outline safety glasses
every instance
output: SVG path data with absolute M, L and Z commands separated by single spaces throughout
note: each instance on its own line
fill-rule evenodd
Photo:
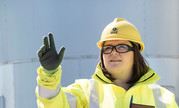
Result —
M 130 51 L 134 51 L 133 47 L 130 46 L 125 44 L 119 44 L 115 46 L 103 46 L 102 48 L 102 52 L 105 54 L 110 54 L 113 50 L 114 49 L 117 51 L 115 52 L 121 53 L 125 53 Z

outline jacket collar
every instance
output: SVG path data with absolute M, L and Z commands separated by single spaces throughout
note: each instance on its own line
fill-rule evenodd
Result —
M 152 68 L 151 70 L 150 66 L 148 72 L 139 79 L 134 85 L 143 84 L 151 84 L 157 82 L 160 78 L 160 76 L 156 74 L 156 73 Z M 106 77 L 104 75 L 100 66 L 100 63 L 97 64 L 99 65 L 97 65 L 95 73 L 92 75 L 92 78 L 95 79 L 104 84 L 113 84 L 113 82 Z

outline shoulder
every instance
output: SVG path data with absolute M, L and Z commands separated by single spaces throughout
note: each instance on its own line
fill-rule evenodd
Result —
M 76 79 L 74 84 L 72 85 L 77 85 L 81 88 L 80 89 L 84 90 L 84 91 L 89 89 L 90 79 Z
M 80 85 L 83 86 L 89 85 L 90 81 L 90 79 L 77 79 L 76 78 L 75 83 Z
M 152 89 L 154 97 L 158 97 L 160 100 L 161 101 L 164 103 L 175 103 L 175 97 L 174 93 L 173 93 L 167 89 L 155 83 L 154 84 L 150 84 L 149 87 L 150 88 Z
M 148 85 L 150 89 L 155 90 L 161 90 L 159 91 L 163 94 L 164 92 L 166 94 L 167 93 L 169 95 L 174 95 L 174 93 L 173 93 L 164 87 L 161 86 L 161 85 L 154 83 L 155 84 L 150 84 Z
M 95 86 L 95 88 L 97 84 L 98 85 L 98 87 L 100 82 L 94 79 L 77 79 L 76 81 L 75 79 L 75 84 L 79 85 L 83 90 L 88 90 L 91 88 L 89 87 Z
M 76 78 L 75 83 L 87 82 L 91 79 L 77 79 Z
M 83 94 L 86 94 L 89 88 L 89 79 L 76 79 L 74 83 L 69 85 L 66 87 L 62 87 L 63 90 L 72 94 L 77 95 L 78 93 L 79 96 Z

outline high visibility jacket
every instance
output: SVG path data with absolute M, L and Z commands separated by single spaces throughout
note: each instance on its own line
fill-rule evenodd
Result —
M 91 79 L 82 79 L 76 80 L 74 84 L 72 84 L 67 87 L 60 87 L 60 91 L 59 92 L 55 97 L 51 98 L 43 98 L 39 96 L 38 88 L 36 88 L 37 104 L 39 108 L 131 108 L 136 105 L 140 106 L 144 105 L 145 106 L 141 107 L 136 107 L 139 108 L 146 108 L 144 107 L 149 108 L 178 108 L 178 107 L 175 101 L 175 97 L 173 93 L 164 88 L 157 84 L 156 83 L 160 78 L 155 72 L 155 71 L 150 68 L 149 68 L 148 72 L 144 75 L 128 90 L 127 91 L 121 87 L 116 85 L 112 82 L 106 77 L 104 76 L 99 64 L 98 65 L 94 74 Z M 60 84 L 61 70 L 61 66 L 56 73 L 52 74 L 48 74 L 43 71 L 41 67 L 37 69 L 38 73 L 37 81 L 39 86 L 53 90 Z

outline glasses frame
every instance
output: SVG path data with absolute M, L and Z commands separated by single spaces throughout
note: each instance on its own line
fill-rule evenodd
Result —
M 121 53 L 125 53 L 130 51 L 134 51 L 134 48 L 126 44 L 120 44 L 113 46 L 111 45 L 107 45 L 102 47 L 102 51 L 104 54 L 108 54 L 112 53 L 113 49 L 114 50 L 115 48 L 116 52 Z M 124 52 L 118 52 L 116 48 L 117 46 L 121 46 L 119 45 L 124 45 L 128 47 L 128 50 Z M 110 53 L 104 53 L 104 47 L 112 47 L 112 49 Z

